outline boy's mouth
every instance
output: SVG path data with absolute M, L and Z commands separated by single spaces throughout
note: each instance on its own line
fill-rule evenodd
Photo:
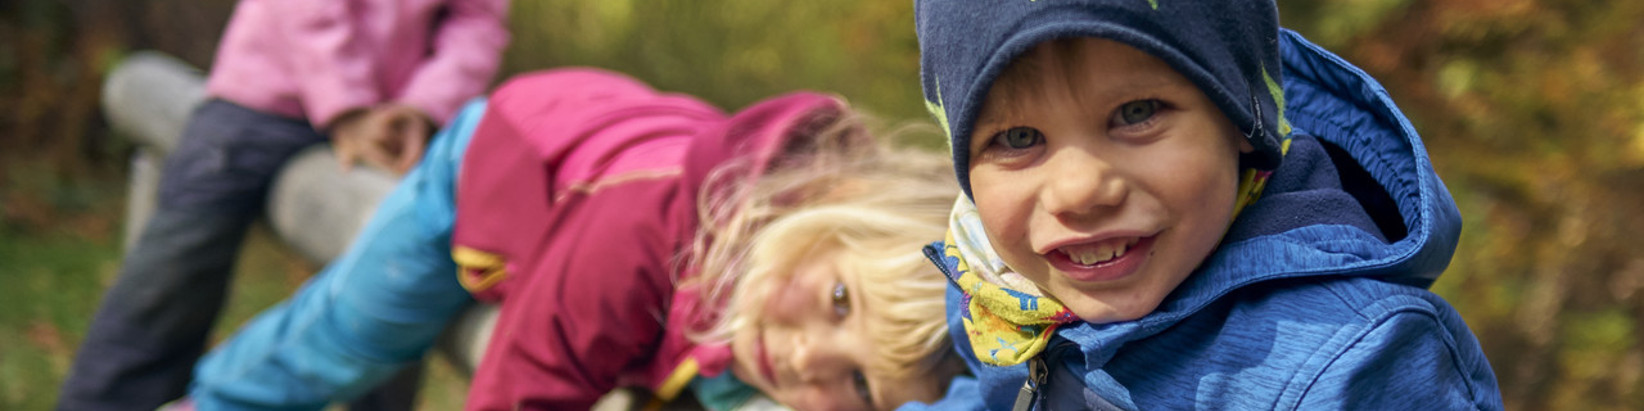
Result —
M 1056 249 L 1066 255 L 1071 261 L 1081 265 L 1089 266 L 1110 261 L 1116 258 L 1121 257 L 1138 242 L 1140 238 L 1128 238 L 1112 239 L 1095 243 L 1073 245 Z
M 1089 282 L 1113 280 L 1127 276 L 1139 268 L 1151 246 L 1155 237 L 1136 237 L 1114 238 L 1095 242 L 1075 244 L 1059 247 L 1046 255 L 1052 266 L 1077 281 Z

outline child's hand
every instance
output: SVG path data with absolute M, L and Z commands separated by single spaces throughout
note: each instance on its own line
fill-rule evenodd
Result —
M 390 103 L 367 109 L 354 110 L 341 115 L 333 122 L 332 133 L 333 147 L 344 171 L 349 170 L 355 162 L 362 160 L 368 164 L 402 175 L 409 171 L 422 156 L 428 138 L 433 128 L 431 119 L 418 109 L 410 106 Z

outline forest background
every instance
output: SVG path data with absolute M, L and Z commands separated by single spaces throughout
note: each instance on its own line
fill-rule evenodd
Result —
M 1644 2 L 1565 0 L 1288 0 L 1280 2 L 1282 22 L 1380 78 L 1420 131 L 1466 222 L 1452 266 L 1432 289 L 1457 306 L 1492 360 L 1508 409 L 1644 409 L 1644 253 L 1637 236 L 1644 229 L 1644 75 Z M 155 48 L 206 68 L 234 2 L 227 0 L 7 0 L 0 3 L 0 410 L 48 410 L 98 299 L 117 271 L 130 143 L 110 131 L 99 110 L 99 90 L 104 74 L 130 52 Z M 831 91 L 891 122 L 928 122 L 920 96 L 910 0 L 521 1 L 511 9 L 513 36 L 502 75 L 565 65 L 591 65 L 623 71 L 663 89 L 697 94 L 728 109 L 778 93 L 802 88 Z M 219 337 L 295 288 L 316 269 L 258 229 L 249 241 Z M 438 360 L 420 402 L 425 409 L 458 409 L 466 385 Z

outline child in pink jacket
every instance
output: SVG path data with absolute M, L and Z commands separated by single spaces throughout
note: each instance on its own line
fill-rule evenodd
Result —
M 289 300 L 259 317 L 200 362 L 190 401 L 201 409 L 318 409 L 330 402 L 347 400 L 424 354 L 452 316 L 475 299 L 500 304 L 500 317 L 472 381 L 468 410 L 585 410 L 614 387 L 640 387 L 668 400 L 690 390 L 711 409 L 731 407 L 757 392 L 800 409 L 890 409 L 904 403 L 935 401 L 958 368 L 945 335 L 942 298 L 948 281 L 919 255 L 919 246 L 943 232 L 946 210 L 958 193 L 936 154 L 891 153 L 865 134 L 849 109 L 834 97 L 804 92 L 769 98 L 730 115 L 689 96 L 658 92 L 623 76 L 584 68 L 521 75 L 468 108 L 434 139 L 429 155 L 385 200 L 348 251 Z
M 259 216 L 271 179 L 288 159 L 301 148 L 331 140 L 346 165 L 358 160 L 402 173 L 417 161 L 431 130 L 449 120 L 464 101 L 483 92 L 499 65 L 501 51 L 507 42 L 506 0 L 242 0 L 237 7 L 219 47 L 207 88 L 210 99 L 195 110 L 178 146 L 166 158 L 156 210 L 123 262 L 116 282 L 106 293 L 61 393 L 59 409 L 151 409 L 182 394 L 227 292 L 231 270 L 246 229 Z

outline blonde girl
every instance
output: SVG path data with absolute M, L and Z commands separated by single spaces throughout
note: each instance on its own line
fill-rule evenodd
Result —
M 941 160 L 920 152 L 893 152 L 868 135 L 839 99 L 806 91 L 767 99 L 729 115 L 692 97 L 658 92 L 622 75 L 590 69 L 564 69 L 519 76 L 468 107 L 431 144 L 429 154 L 383 203 L 349 250 L 288 301 L 262 314 L 200 362 L 188 404 L 211 408 L 316 409 L 357 395 L 423 355 L 454 313 L 476 299 L 500 305 L 499 321 L 473 379 L 467 409 L 585 409 L 614 387 L 640 387 L 667 401 L 689 389 L 711 409 L 732 407 L 758 393 L 799 409 L 889 409 L 909 401 L 933 402 L 957 370 L 943 323 L 944 277 L 919 256 L 919 246 L 943 233 L 946 207 L 957 194 Z

